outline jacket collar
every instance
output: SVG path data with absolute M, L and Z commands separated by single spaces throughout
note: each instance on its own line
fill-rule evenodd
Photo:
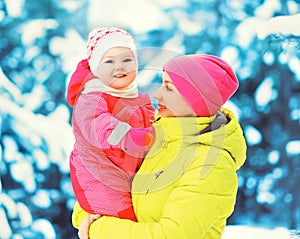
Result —
M 155 126 L 161 130 L 164 130 L 164 132 L 166 136 L 166 140 L 172 140 L 185 137 L 186 136 L 192 136 L 199 135 L 201 131 L 205 129 L 216 117 L 217 116 L 207 117 L 162 117 L 156 116 L 156 121 L 155 119 L 154 126 Z

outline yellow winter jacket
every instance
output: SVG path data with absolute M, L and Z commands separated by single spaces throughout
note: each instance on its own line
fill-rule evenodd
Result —
M 201 134 L 198 133 L 210 124 L 214 117 L 162 118 L 154 124 L 156 132 L 156 141 L 135 177 L 132 186 L 132 200 L 138 222 L 105 216 L 101 217 L 90 226 L 90 239 L 97 239 L 211 239 L 220 239 L 226 223 L 226 219 L 232 214 L 235 205 L 238 182 L 236 172 L 243 164 L 246 158 L 246 145 L 242 130 L 235 116 L 228 110 L 222 109 L 229 122 L 218 129 Z M 87 215 L 76 202 L 72 218 L 73 226 L 78 228 L 83 219 Z

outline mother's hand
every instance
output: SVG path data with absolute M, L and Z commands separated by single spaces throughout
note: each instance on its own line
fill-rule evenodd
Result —
M 101 215 L 95 214 L 90 214 L 85 217 L 85 218 L 82 222 L 79 228 L 78 235 L 80 239 L 89 239 L 89 228 L 92 223 L 96 220 L 101 217 Z

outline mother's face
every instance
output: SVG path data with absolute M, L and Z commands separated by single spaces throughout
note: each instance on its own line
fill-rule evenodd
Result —
M 155 99 L 159 100 L 158 101 L 158 115 L 162 116 L 163 117 L 195 117 L 196 115 L 192 108 L 188 105 L 179 92 L 173 83 L 167 72 L 163 72 L 162 80 L 162 84 L 159 89 L 155 91 L 153 95 Z

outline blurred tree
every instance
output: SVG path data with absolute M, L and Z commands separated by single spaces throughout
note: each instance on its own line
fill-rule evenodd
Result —
M 1 227 L 0 238 L 10 234 L 19 235 L 25 238 L 45 238 L 44 233 L 55 234 L 52 238 L 76 238 L 76 231 L 71 227 L 70 216 L 74 198 L 69 180 L 67 146 L 62 142 L 71 131 L 69 120 L 71 109 L 67 106 L 64 98 L 66 81 L 69 73 L 62 66 L 64 59 L 58 54 L 54 54 L 50 44 L 54 38 L 66 38 L 70 29 L 76 31 L 84 39 L 88 33 L 87 17 L 90 0 L 69 1 L 43 0 L 14 1 L 15 7 L 20 6 L 19 15 L 13 15 L 8 5 L 9 1 L 0 0 L 0 137 L 0 184 L 0 221 Z M 260 7 L 268 2 L 263 0 L 253 1 L 201 1 L 187 0 L 185 6 L 165 9 L 166 14 L 172 21 L 172 25 L 167 29 L 159 29 L 136 36 L 139 46 L 144 47 L 164 47 L 167 41 L 172 38 L 182 45 L 185 53 L 201 52 L 229 56 L 234 65 L 241 83 L 238 91 L 232 100 L 239 110 L 240 121 L 244 129 L 248 144 L 248 160 L 239 173 L 240 187 L 235 211 L 229 220 L 229 224 L 246 224 L 271 227 L 282 226 L 293 228 L 300 228 L 300 189 L 298 183 L 300 179 L 300 158 L 299 151 L 293 152 L 289 149 L 293 142 L 299 141 L 300 129 L 300 80 L 297 74 L 300 55 L 300 42 L 299 37 L 291 35 L 271 34 L 262 40 L 253 35 L 250 40 L 238 34 L 238 27 L 244 21 L 258 14 Z M 290 5 L 300 7 L 299 1 L 278 1 L 280 5 L 279 9 L 267 8 L 273 11 L 272 16 L 292 14 Z M 254 134 L 256 142 L 252 140 Z

